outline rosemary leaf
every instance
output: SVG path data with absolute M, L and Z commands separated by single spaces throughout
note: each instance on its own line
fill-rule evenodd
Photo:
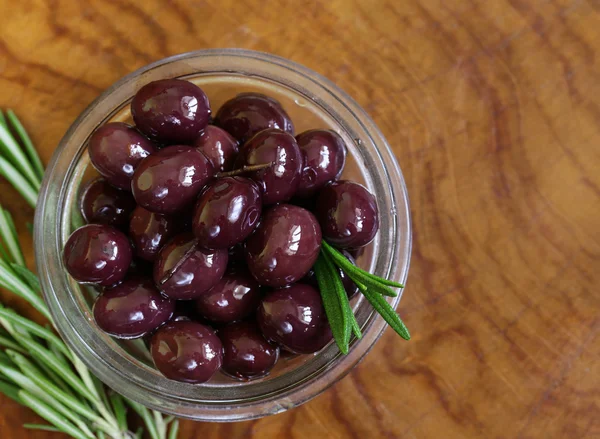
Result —
M 25 282 L 15 275 L 10 266 L 6 261 L 0 259 L 0 286 L 1 286 L 26 300 L 48 320 L 52 321 L 48 308 L 42 298 L 25 283 Z
M 377 282 L 387 286 L 399 288 L 404 288 L 404 285 L 398 282 L 388 280 L 384 278 L 375 275 L 354 265 L 341 253 L 336 249 L 323 240 L 322 245 L 330 256 L 334 259 L 337 265 L 344 269 L 344 271 L 358 272 L 367 277 Z
M 34 357 L 33 359 L 37 365 L 52 382 L 56 385 L 64 392 L 74 397 L 76 396 L 74 392 L 61 377 L 60 377 L 51 369 L 47 366 L 45 362 L 41 361 Z
M 118 394 L 112 391 L 109 396 L 110 401 L 118 424 L 120 429 L 124 431 L 127 430 L 127 410 L 122 397 Z
M 12 163 L 13 166 L 20 171 L 21 175 L 30 183 L 35 190 L 39 191 L 41 184 L 41 177 L 37 175 L 27 157 L 16 140 L 5 126 L 0 125 L 0 151 L 7 160 Z
M 69 360 L 73 357 L 73 353 L 67 349 L 66 352 L 60 347 L 53 343 L 47 342 L 47 347 L 55 356 L 58 360 L 62 362 L 65 366 L 70 368 L 72 362 Z M 51 331 L 50 327 L 46 327 L 47 331 Z M 67 345 L 62 345 L 65 347 Z
M 23 424 L 23 427 L 27 429 L 34 430 L 46 431 L 51 432 L 62 432 L 61 430 L 55 427 L 49 425 L 35 424 Z
M 352 331 L 357 338 L 360 339 L 362 338 L 362 332 L 360 327 L 353 312 L 352 313 L 352 317 L 350 321 L 351 325 Z
M 339 301 L 334 280 L 336 276 L 339 278 L 338 272 L 331 272 L 325 255 L 321 252 L 314 267 L 327 318 L 335 341 L 338 347 L 343 354 L 347 354 L 349 349 L 348 345 L 351 331 L 351 327 L 346 314 Z
M 150 414 L 150 410 L 144 406 L 134 401 L 130 400 L 126 400 L 126 403 L 130 405 L 135 412 L 141 417 L 145 424 L 151 439 L 163 439 L 158 435 L 158 431 L 156 426 L 153 421 L 152 417 Z
M 19 404 L 24 405 L 20 398 L 18 394 L 20 389 L 16 386 L 3 380 L 0 380 L 0 393 L 1 393 L 10 398 Z
M 41 294 L 41 286 L 39 281 L 37 277 L 29 269 L 24 266 L 19 265 L 14 263 L 9 264 L 13 270 L 18 275 L 36 292 Z
M 0 240 L 0 259 L 7 261 L 10 261 L 10 258 L 4 246 Z
M 14 324 L 18 324 L 32 334 L 45 339 L 57 348 L 66 356 L 71 356 L 71 353 L 61 339 L 49 330 L 26 318 L 22 317 L 12 310 L 5 308 L 0 303 L 0 317 L 4 318 Z
M 168 437 L 168 439 L 176 439 L 178 434 L 179 426 L 179 420 L 175 419 L 170 425 L 170 429 Z
M 0 346 L 14 350 L 23 354 L 27 354 L 27 352 L 20 346 L 14 341 L 10 339 L 10 338 L 3 335 L 0 335 Z
M 13 233 L 14 238 L 18 245 L 20 250 L 20 246 L 18 243 L 18 239 L 19 239 L 17 230 L 13 219 L 12 216 L 8 210 L 4 209 L 3 210 L 4 214 L 8 222 Z
M 52 405 L 54 411 L 72 422 L 83 433 L 89 437 L 93 437 L 92 433 L 85 423 L 80 417 L 76 415 L 74 411 L 55 399 L 54 397 L 44 385 L 40 386 L 38 382 L 13 368 L 3 364 L 0 367 L 2 373 L 16 384 L 26 391 L 43 402 Z M 21 396 L 21 391 L 18 395 Z
M 8 355 L 2 350 L 0 350 L 0 365 L 8 365 L 9 367 L 13 367 L 14 365 L 12 362 L 12 361 Z M 2 376 L 1 373 L 0 376 Z
M 372 274 L 365 270 L 356 267 L 358 272 L 359 272 L 367 277 L 380 284 L 383 285 L 390 287 L 400 288 L 404 288 L 404 285 L 400 283 L 392 281 L 390 281 L 386 279 Z M 391 297 L 395 297 L 398 295 L 396 294 L 395 294 Z
M 401 284 L 389 281 L 369 273 L 353 265 L 349 260 L 323 240 L 322 243 L 322 248 L 343 271 L 356 282 L 357 280 L 366 285 L 371 287 L 379 293 L 388 296 L 395 297 L 399 295 L 386 285 L 391 283 L 395 286 L 403 287 Z
M 102 401 L 108 406 L 108 400 L 106 396 L 106 392 L 104 392 L 101 384 L 99 384 L 99 380 L 95 380 L 93 376 L 85 365 L 79 358 L 77 355 L 71 355 L 71 361 L 74 368 L 81 378 L 85 386 L 93 397 L 92 402 L 97 403 L 101 398 L 100 394 L 103 394 L 106 400 Z
M 0 364 L 0 371 L 5 378 L 14 384 L 36 396 L 47 401 L 51 402 L 51 398 L 40 389 L 31 379 L 15 368 L 9 363 L 3 360 Z
M 111 405 L 108 394 L 109 391 L 99 379 L 90 373 L 86 366 L 90 380 L 90 383 L 97 395 L 101 403 L 104 407 L 111 407 Z M 83 383 L 86 383 L 85 379 Z
M 407 328 L 395 311 L 389 304 L 384 297 L 370 290 L 369 287 L 361 284 L 362 285 L 357 285 L 362 293 L 367 299 L 373 307 L 383 318 L 400 336 L 406 340 L 410 340 L 410 334 Z
M 17 134 L 29 158 L 30 163 L 40 180 L 43 179 L 44 173 L 44 167 L 38 154 L 27 132 L 14 112 L 10 108 L 7 112 L 7 117 L 11 127 Z
M 3 333 L 5 332 L 9 334 L 15 342 L 18 342 L 19 338 L 18 340 L 19 335 L 15 329 L 12 324 L 4 319 L 0 318 L 0 326 L 2 327 Z M 5 355 L 3 351 L 0 350 L 0 356 Z
M 91 421 L 95 422 L 99 420 L 99 416 L 94 412 L 86 407 L 78 400 L 71 395 L 68 395 L 43 376 L 42 372 L 32 363 L 22 355 L 8 350 L 7 354 L 26 376 L 32 380 L 37 386 L 55 400 L 63 404 L 75 412 Z
M 151 410 L 152 414 L 154 418 L 154 423 L 156 426 L 156 428 L 158 435 L 161 439 L 166 437 L 167 431 L 167 426 L 165 422 L 161 413 L 155 410 Z
M 30 339 L 25 338 L 19 342 L 36 358 L 40 361 L 44 361 L 50 369 L 54 371 L 58 375 L 77 392 L 84 397 L 92 402 L 96 402 L 97 400 L 91 392 L 87 389 L 79 378 L 73 373 L 71 369 L 64 367 L 64 363 L 55 357 L 52 352 Z
M 4 176 L 11 184 L 22 196 L 32 208 L 35 208 L 37 200 L 39 189 L 32 186 L 32 184 L 7 160 L 4 157 L 0 156 L 0 175 Z
M 361 283 L 369 287 L 371 291 L 376 292 L 384 296 L 391 297 L 397 297 L 399 294 L 387 286 L 386 286 L 371 278 L 365 277 L 359 272 L 344 272 L 356 283 Z
M 342 282 L 337 268 L 327 253 L 322 253 L 326 262 L 334 284 L 338 300 L 342 309 L 346 316 L 346 318 L 349 323 L 347 338 L 348 336 L 348 342 L 352 331 L 358 338 L 362 338 L 362 333 L 354 315 L 352 308 L 349 301 L 347 293 Z
M 0 233 L 3 238 L 4 243 L 14 262 L 20 265 L 25 265 L 24 257 L 18 241 L 18 236 L 11 215 L 4 209 L 0 208 Z

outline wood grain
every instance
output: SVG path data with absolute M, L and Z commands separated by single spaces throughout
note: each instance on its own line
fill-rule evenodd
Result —
M 600 437 L 600 71 L 600 3 L 595 0 L 321 0 L 298 2 L 246 0 L 194 1 L 68 0 L 0 0 L 0 107 L 11 107 L 21 116 L 46 162 L 73 119 L 103 90 L 120 77 L 152 61 L 176 53 L 211 47 L 242 47 L 275 53 L 303 64 L 327 76 L 354 97 L 373 116 L 394 149 L 407 180 L 414 223 L 414 252 L 407 290 L 400 311 L 415 338 L 407 344 L 388 331 L 369 356 L 347 378 L 313 401 L 293 411 L 257 421 L 235 424 L 183 423 L 181 438 L 580 438 Z M 19 424 L 37 419 L 29 411 L 1 398 L 0 429 L 2 438 L 57 438 L 61 435 L 23 431 Z M 18 225 L 31 220 L 32 212 L 4 182 L 1 199 L 16 216 Z M 9 304 L 26 309 L 12 299 Z

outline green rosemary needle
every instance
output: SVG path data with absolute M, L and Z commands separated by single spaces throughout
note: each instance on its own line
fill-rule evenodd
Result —
M 340 252 L 323 240 L 319 257 L 315 266 L 315 272 L 321 293 L 325 310 L 335 341 L 342 353 L 348 354 L 350 337 L 352 331 L 359 339 L 362 335 L 360 328 L 353 313 L 338 271 L 338 267 L 353 281 L 375 310 L 403 339 L 410 340 L 410 333 L 400 318 L 384 297 L 385 296 L 397 297 L 397 293 L 390 287 L 405 288 L 402 284 L 376 276 L 354 265 Z

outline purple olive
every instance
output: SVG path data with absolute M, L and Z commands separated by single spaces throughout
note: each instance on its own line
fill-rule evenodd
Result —
M 88 150 L 92 164 L 98 171 L 112 185 L 123 190 L 130 190 L 133 174 L 139 163 L 145 158 L 157 150 L 155 145 L 131 126 L 120 122 L 106 123 L 94 132 L 90 138 Z
M 302 197 L 309 197 L 314 194 L 327 183 L 338 178 L 341 174 L 344 168 L 346 153 L 346 148 L 343 140 L 337 133 L 331 130 L 310 130 L 299 134 L 296 138 L 303 157 L 303 167 L 300 181 L 296 195 Z
M 219 127 L 212 125 L 208 125 L 194 143 L 193 146 L 202 152 L 209 160 L 216 171 L 228 171 L 232 170 L 239 150 L 238 142 L 228 133 Z
M 209 250 L 199 247 L 196 240 L 192 234 L 186 233 L 177 236 L 167 243 L 160 251 L 154 265 L 154 280 L 162 292 L 172 299 L 185 300 L 194 299 L 199 297 L 218 283 L 226 270 L 228 258 L 227 250 Z
M 168 323 L 184 321 L 189 322 L 195 322 L 203 324 L 205 323 L 201 321 L 196 317 L 195 311 L 193 308 L 193 301 L 185 300 L 174 300 L 175 308 L 173 313 Z M 156 331 L 151 332 L 146 334 L 142 338 L 147 348 L 150 349 L 152 337 Z
M 213 287 L 208 291 L 203 294 L 195 301 L 196 309 L 201 316 L 212 322 L 219 323 L 227 323 L 242 319 L 246 317 L 256 310 L 262 296 L 260 287 L 254 278 L 246 273 L 232 273 L 230 274 L 225 274 L 221 280 Z
M 210 183 L 202 193 L 196 205 L 193 222 L 193 231 L 200 244 L 207 248 L 228 248 L 245 240 L 255 228 L 259 221 L 262 209 L 262 197 L 259 187 L 251 180 L 241 177 L 225 177 L 217 179 Z
M 199 87 L 188 81 L 176 79 L 164 79 L 148 83 L 139 90 L 134 97 L 131 104 L 131 110 L 133 118 L 138 129 L 150 138 L 164 144 L 188 144 L 194 141 L 207 126 L 211 112 L 207 96 Z
M 288 115 L 277 100 L 258 93 L 244 93 L 236 96 L 225 103 L 218 111 L 215 119 L 215 123 L 241 142 L 244 142 L 260 131 L 269 128 L 276 128 L 287 132 L 293 135 L 294 131 L 293 123 Z
M 267 339 L 280 344 L 286 349 L 292 352 L 306 354 L 318 351 L 324 347 L 332 338 L 330 327 L 322 303 L 320 293 L 312 287 L 305 284 L 297 283 L 289 287 L 273 291 L 264 298 L 257 312 L 257 320 L 261 330 Z
M 293 196 L 297 189 L 300 180 L 302 165 L 302 157 L 295 139 L 291 134 L 275 129 L 268 129 L 258 133 L 245 144 L 239 154 L 236 163 L 237 167 L 267 164 L 272 164 L 268 167 L 249 173 L 248 176 L 258 183 L 263 189 L 263 203 L 267 205 L 287 201 Z
M 208 381 L 217 371 L 221 367 L 223 355 L 222 343 L 213 330 L 209 327 L 196 322 L 184 321 L 170 322 L 161 327 L 152 337 L 150 350 L 154 363 L 159 371 L 166 377 L 173 380 L 194 384 L 199 384 Z
M 140 337 L 154 330 L 171 318 L 175 307 L 174 301 L 168 299 L 161 295 L 151 280 L 141 277 L 133 277 L 110 289 L 106 290 L 96 298 L 93 309 L 94 318 L 99 327 L 105 332 L 120 338 L 135 338 Z
M 259 378 L 267 375 L 277 362 L 279 355 L 279 348 L 266 340 L 255 322 L 235 322 L 219 330 L 218 335 L 222 342 L 224 352 L 222 370 L 227 374 L 233 377 L 246 380 Z
M 149 261 L 154 261 L 159 251 L 166 242 L 181 231 L 181 223 L 180 219 L 174 216 L 162 215 L 148 211 L 139 205 L 133 212 L 129 226 L 129 234 L 134 246 L 136 255 L 140 258 Z
M 264 213 L 262 221 L 256 230 L 245 242 L 246 260 L 250 271 L 260 284 L 279 287 L 298 281 L 307 273 L 314 264 L 319 254 L 321 242 L 321 231 L 316 219 L 311 212 L 297 206 L 283 204 L 274 207 Z
M 134 200 L 130 192 L 117 189 L 109 184 L 104 178 L 96 178 L 85 185 L 82 190 L 80 198 L 80 209 L 84 220 L 88 223 L 93 223 L 111 225 L 117 227 L 121 227 L 128 224 L 130 216 L 136 205 Z
M 315 213 L 321 226 L 324 238 L 339 248 L 354 248 L 364 246 L 373 240 L 379 228 L 378 210 L 375 198 L 367 189 L 356 183 L 349 181 L 337 181 L 326 186 L 318 193 L 317 205 Z
M 203 187 L 214 174 L 212 166 L 206 157 L 199 151 L 191 147 L 179 145 L 167 147 L 149 156 L 138 166 L 132 181 L 132 189 L 134 197 L 138 204 L 150 211 L 162 214 L 171 214 L 184 209 L 193 202 Z
M 64 263 L 69 274 L 77 281 L 81 283 L 94 283 L 104 286 L 111 286 L 121 281 L 125 276 L 132 260 L 132 250 L 127 236 L 111 226 L 91 224 L 81 227 L 73 232 L 65 244 L 63 256 Z

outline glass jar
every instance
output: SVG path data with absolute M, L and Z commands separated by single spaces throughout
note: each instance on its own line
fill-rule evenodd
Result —
M 91 370 L 105 383 L 125 396 L 156 410 L 182 417 L 205 421 L 226 421 L 247 420 L 281 412 L 310 400 L 347 374 L 370 350 L 386 328 L 386 324 L 361 295 L 353 299 L 352 305 L 364 335 L 361 340 L 352 339 L 349 355 L 342 355 L 333 342 L 314 355 L 284 356 L 269 376 L 250 382 L 235 381 L 220 374 L 204 385 L 191 385 L 168 380 L 155 369 L 142 341 L 119 341 L 101 332 L 92 318 L 91 307 L 95 290 L 77 284 L 67 274 L 62 261 L 62 248 L 69 235 L 80 222 L 78 210 L 78 193 L 81 185 L 93 172 L 86 149 L 88 140 L 93 131 L 108 121 L 130 121 L 129 104 L 136 91 L 148 82 L 164 78 L 183 78 L 193 81 L 206 91 L 215 110 L 226 100 L 242 91 L 259 91 L 280 100 L 293 119 L 297 132 L 312 128 L 328 128 L 336 130 L 347 142 L 348 158 L 343 177 L 360 182 L 376 195 L 380 212 L 380 229 L 374 241 L 358 259 L 359 266 L 383 277 L 404 283 L 408 272 L 411 246 L 410 212 L 406 188 L 400 169 L 388 144 L 370 117 L 345 93 L 328 80 L 305 67 L 275 56 L 246 50 L 228 49 L 198 51 L 168 58 L 149 65 L 121 79 L 94 101 L 75 121 L 60 143 L 48 167 L 39 198 L 35 222 L 35 250 L 37 266 L 45 297 L 60 334 Z M 387 300 L 395 309 L 402 295 Z

